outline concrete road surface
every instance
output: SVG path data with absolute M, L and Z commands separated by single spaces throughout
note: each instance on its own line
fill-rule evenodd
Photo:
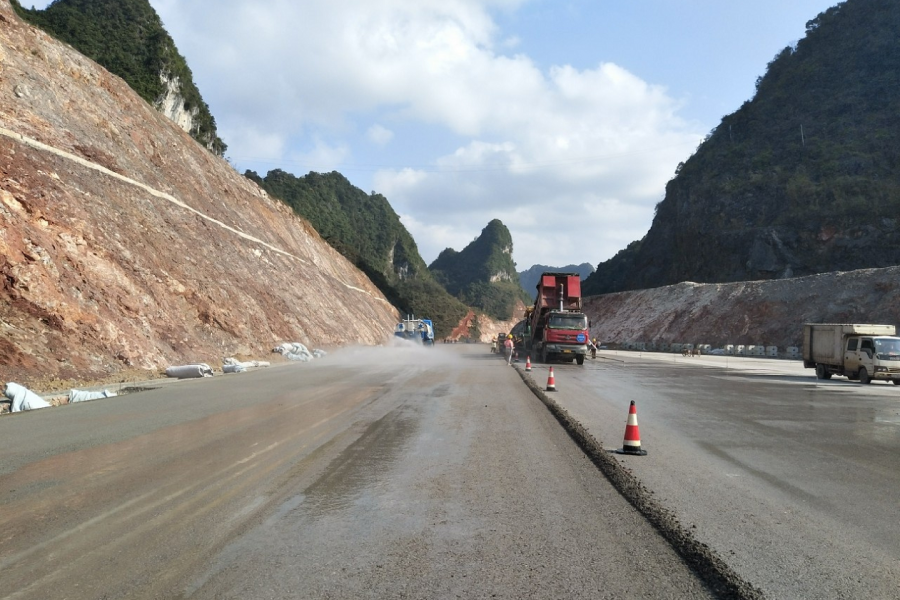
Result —
M 614 456 L 700 541 L 707 544 L 741 576 L 772 598 L 900 598 L 900 386 L 879 382 L 865 386 L 840 377 L 820 382 L 799 361 L 708 356 L 694 357 L 659 353 L 603 352 L 583 366 L 554 365 L 557 393 L 552 397 L 608 449 L 622 447 L 629 403 L 635 400 L 642 448 L 648 451 L 648 457 Z M 536 365 L 531 377 L 542 385 L 547 382 L 547 366 Z
M 4 450 L 0 468 L 0 595 L 5 598 L 680 598 L 727 597 L 703 564 L 676 552 L 640 512 L 612 487 L 513 370 L 480 344 L 430 347 L 347 349 L 310 364 L 293 364 L 203 380 L 188 380 L 133 394 L 0 418 Z M 710 460 L 731 464 L 713 452 L 723 434 L 742 427 L 744 415 L 721 410 L 701 417 L 707 429 L 707 445 L 694 444 L 681 433 L 695 415 L 664 407 L 669 386 L 684 393 L 691 380 L 655 377 L 653 365 L 634 366 L 633 389 L 649 388 L 659 404 L 643 401 L 652 455 L 633 465 L 680 510 L 696 501 L 699 512 L 718 510 L 717 478 L 752 490 L 754 474 L 735 464 L 722 473 L 709 473 Z M 726 507 L 746 520 L 742 527 L 727 528 L 715 517 L 695 519 L 704 539 L 717 540 L 725 558 L 741 562 L 768 537 L 751 534 L 753 521 L 773 517 L 757 508 L 773 498 L 754 498 L 743 505 L 729 493 Z M 585 393 L 571 393 L 577 376 L 585 391 L 606 384 L 610 377 L 594 363 L 576 374 L 560 376 L 561 395 L 597 429 L 625 422 L 619 409 L 594 410 L 603 404 Z M 813 563 L 828 550 L 815 546 L 793 564 Z M 789 453 L 804 449 L 785 431 Z M 695 461 L 686 456 L 698 448 L 710 458 Z M 661 435 L 666 419 L 673 421 L 671 435 Z M 747 574 L 765 580 L 762 570 L 748 569 Z M 817 490 L 804 490 L 808 502 Z M 680 478 L 683 490 L 669 485 Z M 849 523 L 842 533 L 859 530 Z

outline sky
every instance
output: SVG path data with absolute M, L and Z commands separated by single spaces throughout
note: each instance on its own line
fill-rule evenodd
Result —
M 226 156 L 239 172 L 280 169 L 295 174 L 338 171 L 359 189 L 384 195 L 412 235 L 427 265 L 447 246 L 461 251 L 493 219 L 500 219 L 512 232 L 514 259 L 520 272 L 536 264 L 558 267 L 587 262 L 596 265 L 645 235 L 677 165 L 691 156 L 707 133 L 754 95 L 755 82 L 778 52 L 805 36 L 805 24 L 839 0 L 380 0 L 149 0 L 193 72 L 195 81 L 217 122 L 219 136 L 228 146 Z

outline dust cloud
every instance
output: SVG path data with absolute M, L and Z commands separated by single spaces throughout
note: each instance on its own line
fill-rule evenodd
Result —
M 426 367 L 446 366 L 450 364 L 462 365 L 461 353 L 455 345 L 437 344 L 433 346 L 424 346 L 419 343 L 398 338 L 392 338 L 383 345 L 377 346 L 349 346 L 333 350 L 320 361 L 324 364 L 343 366 L 368 367 L 405 366 L 416 365 Z

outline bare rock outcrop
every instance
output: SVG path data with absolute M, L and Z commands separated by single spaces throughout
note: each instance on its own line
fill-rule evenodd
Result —
M 281 202 L 273 199 L 223 161 L 205 150 L 174 123 L 148 105 L 121 80 L 78 53 L 18 19 L 7 0 L 0 0 L 0 380 L 28 381 L 37 377 L 95 378 L 127 369 L 157 369 L 179 361 L 217 363 L 222 357 L 267 354 L 278 341 L 298 341 L 310 346 L 381 343 L 389 337 L 399 315 L 372 283 Z
M 785 347 L 802 345 L 802 323 L 812 322 L 867 323 L 900 324 L 900 267 L 828 273 L 789 279 L 718 284 L 699 284 L 689 282 L 658 288 L 593 296 L 585 299 L 585 311 L 592 320 L 592 334 L 605 343 L 616 344 L 639 342 L 711 344 L 720 347 L 725 344 L 759 344 Z

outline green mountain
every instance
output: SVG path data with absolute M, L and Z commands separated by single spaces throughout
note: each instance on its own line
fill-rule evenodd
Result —
M 354 186 L 340 173 L 321 174 L 312 172 L 301 178 L 278 169 L 270 171 L 264 179 L 252 171 L 246 171 L 245 176 L 254 181 L 274 197 L 280 199 L 311 224 L 326 241 L 363 271 L 401 313 L 433 319 L 437 337 L 447 336 L 468 312 L 468 307 L 448 293 L 432 276 L 418 252 L 416 244 L 384 196 L 375 193 L 369 194 Z
M 536 297 L 537 292 L 536 288 L 541 276 L 545 272 L 578 273 L 583 281 L 594 272 L 594 267 L 589 263 L 584 263 L 577 265 L 573 264 L 562 267 L 554 267 L 537 264 L 524 271 L 518 273 L 522 287 L 528 292 L 533 301 Z
M 894 0 L 847 0 L 808 21 L 804 39 L 778 53 L 758 80 L 754 98 L 723 119 L 689 159 L 680 165 L 667 187 L 648 234 L 607 261 L 585 282 L 584 291 L 593 294 L 661 286 L 688 280 L 698 282 L 724 282 L 779 278 L 900 264 L 900 128 L 896 127 L 900 106 L 900 5 Z
M 502 222 L 496 219 L 490 222 L 476 239 L 460 252 L 446 248 L 428 268 L 437 280 L 452 294 L 468 305 L 482 310 L 490 316 L 500 320 L 511 319 L 517 299 L 530 305 L 528 296 L 521 287 L 512 257 L 513 244 L 510 232 Z
M 20 17 L 66 43 L 120 77 L 144 99 L 160 111 L 167 103 L 177 105 L 181 100 L 183 110 L 191 116 L 190 135 L 217 156 L 223 156 L 227 146 L 217 135 L 215 121 L 193 81 L 192 73 L 148 0 L 55 0 L 44 10 L 26 9 L 16 0 L 11 0 L 12 6 Z

